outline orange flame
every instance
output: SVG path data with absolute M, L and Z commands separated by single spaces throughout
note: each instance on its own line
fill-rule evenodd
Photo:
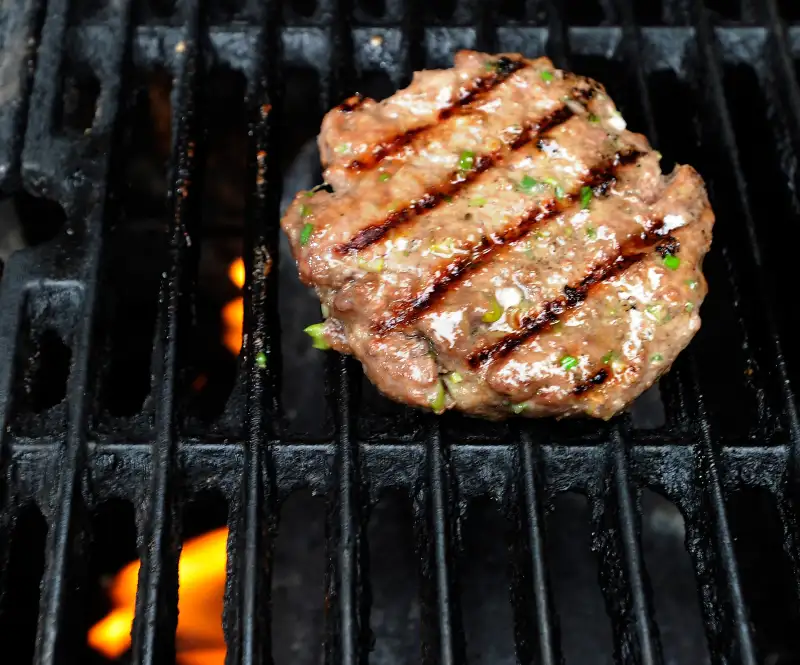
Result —
M 179 586 L 178 623 L 176 635 L 176 661 L 178 665 L 223 665 L 226 653 L 221 621 L 226 573 L 226 556 L 227 528 L 220 528 L 186 542 L 183 547 L 179 563 Z M 136 561 L 124 567 L 116 576 L 111 586 L 110 597 L 114 608 L 107 616 L 92 627 L 88 634 L 89 645 L 109 659 L 116 659 L 123 655 L 130 646 L 140 562 Z
M 245 283 L 245 266 L 242 258 L 241 257 L 234 260 L 230 265 L 228 274 L 231 281 L 237 288 L 242 289 Z
M 242 341 L 243 319 L 244 314 L 243 299 L 238 297 L 226 304 L 222 309 L 223 331 L 223 344 L 232 354 L 237 355 L 241 352 Z M 245 266 L 241 257 L 234 260 L 230 265 L 228 271 L 229 280 L 239 289 L 243 289 L 245 282 Z

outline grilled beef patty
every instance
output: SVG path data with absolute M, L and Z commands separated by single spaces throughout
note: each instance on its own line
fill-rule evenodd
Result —
M 529 60 L 515 54 L 493 55 L 464 51 L 456 55 L 454 69 L 417 72 L 410 86 L 379 103 L 356 95 L 326 114 L 318 141 L 329 187 L 298 193 L 282 221 L 304 282 L 317 290 L 326 319 L 316 332 L 318 343 L 358 357 L 371 381 L 391 399 L 440 412 L 453 408 L 484 417 L 589 415 L 609 419 L 661 377 L 701 325 L 698 310 L 707 290 L 701 263 L 710 245 L 714 218 L 701 177 L 690 166 L 679 166 L 669 175 L 662 175 L 659 159 L 644 136 L 630 132 L 600 83 L 556 69 L 547 58 Z

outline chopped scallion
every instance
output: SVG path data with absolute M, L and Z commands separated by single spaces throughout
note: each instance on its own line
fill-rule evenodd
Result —
M 379 176 L 380 183 L 381 182 L 386 182 L 391 179 L 392 175 L 390 173 L 386 172 L 382 172 Z
M 601 362 L 606 365 L 610 364 L 617 356 L 616 352 L 612 350 L 608 352 L 601 358 Z
M 578 366 L 579 362 L 577 358 L 573 356 L 569 355 L 565 355 L 559 361 L 561 366 L 563 370 L 567 371 L 575 369 Z
M 591 187 L 587 186 L 583 186 L 581 189 L 580 196 L 581 208 L 586 209 L 590 206 L 593 195 L 593 191 Z
M 512 404 L 510 408 L 513 413 L 518 415 L 524 412 L 528 407 L 528 402 L 521 402 L 523 403 Z
M 672 254 L 668 254 L 663 257 L 663 262 L 664 266 L 670 270 L 677 270 L 681 263 L 680 258 Z
M 350 149 L 350 144 L 338 144 L 334 149 L 336 153 L 342 154 L 348 152 Z
M 301 204 L 300 206 L 299 213 L 302 218 L 306 218 L 312 214 L 312 208 L 309 206 L 305 204 Z
M 663 355 L 659 353 L 654 353 L 650 358 L 651 362 L 657 363 L 663 361 Z
M 593 240 L 597 238 L 597 233 L 595 228 L 590 226 L 589 226 L 585 228 L 586 236 L 591 240 Z
M 384 258 L 380 256 L 368 261 L 360 257 L 359 256 L 358 263 L 359 267 L 366 271 L 380 273 L 384 268 Z
M 588 116 L 588 121 L 593 124 L 599 124 L 600 122 L 600 117 L 593 113 L 589 113 Z
M 474 197 L 469 201 L 468 205 L 471 207 L 481 207 L 487 203 L 487 199 L 484 197 Z
M 309 198 L 310 198 L 314 196 L 315 192 L 314 190 L 309 190 L 305 192 L 304 191 L 304 195 Z
M 499 320 L 503 316 L 504 310 L 496 298 L 492 298 L 489 310 L 484 313 L 481 320 L 486 323 L 493 323 Z
M 313 339 L 312 347 L 317 349 L 324 350 L 330 349 L 330 346 L 324 336 L 324 323 L 318 323 L 307 326 L 303 331 Z
M 451 383 L 457 384 L 463 382 L 463 376 L 459 372 L 455 371 L 446 376 Z
M 692 290 L 696 290 L 699 285 L 699 284 L 698 280 L 694 279 L 690 279 L 685 282 L 688 287 Z
M 436 414 L 444 413 L 446 401 L 446 393 L 444 384 L 439 380 L 435 396 L 429 400 L 431 408 Z
M 523 176 L 518 185 L 518 189 L 523 192 L 527 194 L 532 194 L 539 187 L 539 182 L 534 178 L 527 174 Z
M 543 70 L 540 75 L 542 80 L 547 83 L 553 81 L 554 77 L 553 73 L 547 70 Z
M 558 181 L 551 177 L 543 178 L 543 182 L 553 187 L 556 198 L 560 200 L 564 198 L 565 192 L 563 188 Z
M 307 222 L 303 227 L 300 236 L 299 240 L 301 245 L 306 245 L 309 240 L 314 228 L 313 224 Z
M 690 312 L 694 309 L 694 303 L 692 302 L 686 302 L 685 305 L 685 311 Z
M 266 355 L 263 351 L 257 353 L 255 357 L 255 365 L 261 369 L 265 369 L 267 365 L 267 359 Z
M 474 167 L 475 161 L 475 153 L 470 150 L 465 150 L 460 153 L 458 165 L 460 170 L 466 171 L 470 170 Z

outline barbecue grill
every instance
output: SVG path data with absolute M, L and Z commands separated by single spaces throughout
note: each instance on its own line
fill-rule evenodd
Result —
M 586 598 L 600 588 L 614 663 L 800 663 L 800 533 L 798 526 L 800 427 L 793 387 L 800 371 L 800 346 L 794 342 L 795 225 L 800 217 L 797 168 L 800 151 L 800 7 L 790 0 L 528 1 L 200 0 L 8 0 L 0 8 L 0 221 L 7 230 L 0 291 L 0 636 L 4 651 L 40 665 L 91 661 L 85 645 L 87 628 L 102 612 L 102 577 L 132 558 L 142 558 L 128 663 L 175 663 L 179 553 L 185 538 L 221 523 L 230 527 L 223 623 L 228 663 L 269 663 L 291 630 L 274 594 L 276 542 L 325 522 L 324 591 L 312 600 L 324 615 L 324 661 L 353 665 L 386 656 L 449 665 L 475 660 L 474 616 L 506 620 L 507 654 L 522 663 L 609 662 L 600 654 L 572 657 L 587 636 L 568 631 L 570 607 L 559 601 L 554 552 L 565 496 L 585 496 L 585 531 L 600 578 L 586 580 Z M 281 197 L 320 178 L 307 156 L 323 112 L 355 91 L 381 96 L 408 82 L 414 69 L 449 66 L 455 49 L 466 47 L 540 55 L 604 82 L 632 128 L 648 135 L 669 168 L 677 160 L 695 165 L 706 179 L 718 220 L 706 270 L 710 285 L 701 332 L 661 384 L 612 422 L 480 422 L 450 414 L 439 419 L 381 399 L 349 359 L 308 350 L 301 328 L 320 316 L 298 286 L 278 230 Z M 652 491 L 679 510 L 696 591 L 685 614 L 705 641 L 698 655 L 684 660 L 659 609 L 673 592 L 644 546 L 642 516 L 655 505 Z M 406 585 L 418 590 L 417 652 L 394 655 L 382 640 L 377 603 L 386 600 L 371 578 L 397 558 L 369 537 L 373 517 L 404 525 L 414 570 Z M 501 606 L 474 592 L 474 505 L 494 506 L 478 524 L 503 544 Z M 245 263 L 242 348 L 238 358 L 219 344 L 216 301 L 238 295 L 213 267 L 241 255 Z M 318 514 L 282 510 L 299 489 L 323 497 L 326 509 Z M 381 507 L 387 492 L 408 502 L 407 516 Z

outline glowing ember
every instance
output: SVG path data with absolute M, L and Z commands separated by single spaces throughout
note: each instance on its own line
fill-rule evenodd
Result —
M 183 547 L 179 563 L 179 610 L 176 638 L 176 665 L 224 665 L 226 651 L 221 622 L 226 574 L 226 546 L 228 529 L 220 528 L 186 542 Z M 114 609 L 103 619 L 90 629 L 88 636 L 89 645 L 110 659 L 117 659 L 130 648 L 139 565 L 137 561 L 129 564 L 118 573 L 111 586 L 110 596 Z

